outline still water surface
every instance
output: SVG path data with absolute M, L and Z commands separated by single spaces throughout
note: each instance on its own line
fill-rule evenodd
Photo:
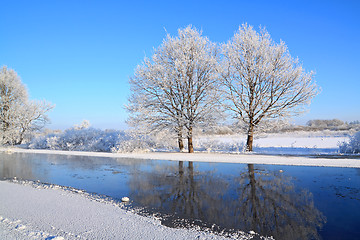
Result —
M 358 239 L 360 235 L 360 169 L 350 168 L 311 167 L 218 163 L 184 162 L 73 156 L 20 153 L 8 154 L 0 153 L 0 179 L 9 179 L 14 178 L 37 181 L 76 188 L 118 199 L 124 196 L 130 197 L 132 207 L 143 207 L 148 214 L 157 213 L 161 216 L 165 225 L 172 226 L 185 226 L 192 224 L 227 232 L 252 230 L 262 235 L 273 236 L 277 239 Z

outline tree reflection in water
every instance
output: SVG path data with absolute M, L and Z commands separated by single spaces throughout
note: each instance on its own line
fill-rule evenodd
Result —
M 233 214 L 239 222 L 237 223 L 240 228 L 250 230 L 250 229 L 265 235 L 271 235 L 278 239 L 319 239 L 318 229 L 322 227 L 323 223 L 325 222 L 325 218 L 320 211 L 315 208 L 312 194 L 304 189 L 296 189 L 291 178 L 279 172 L 262 171 L 254 168 L 254 164 L 248 164 L 248 172 L 243 172 L 236 180 L 239 184 L 236 188 L 238 203 L 232 203 Z
M 174 165 L 160 165 L 148 172 L 133 174 L 129 180 L 130 194 L 134 202 L 152 211 L 161 213 L 164 219 L 163 224 L 171 226 L 177 226 L 180 219 L 188 219 L 180 224 L 192 223 L 202 226 L 210 227 L 217 232 L 225 229 L 226 232 L 247 231 L 252 230 L 262 235 L 272 236 L 276 239 L 320 239 L 318 231 L 326 220 L 320 211 L 315 208 L 312 194 L 304 189 L 296 189 L 290 177 L 279 172 L 255 169 L 254 165 L 250 164 L 237 176 L 233 177 L 217 175 L 212 171 L 202 172 L 194 170 L 193 162 L 188 162 L 188 167 L 184 166 L 184 162 L 179 162 L 178 166 Z
M 201 219 L 212 219 L 217 222 L 221 217 L 216 214 L 220 211 L 216 208 L 220 205 L 229 183 L 221 179 L 214 179 L 211 172 L 201 173 L 194 170 L 193 162 L 189 162 L 186 168 L 183 162 L 179 162 L 179 166 L 159 166 L 151 172 L 143 172 L 140 174 L 132 174 L 130 181 L 130 195 L 135 202 L 161 212 L 169 214 L 175 213 L 176 217 L 185 218 L 192 220 Z

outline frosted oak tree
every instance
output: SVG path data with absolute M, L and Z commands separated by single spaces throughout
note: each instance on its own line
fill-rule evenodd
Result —
M 39 131 L 50 121 L 46 113 L 53 109 L 53 105 L 50 104 L 44 100 L 41 101 L 37 100 L 29 100 L 22 105 L 18 112 L 19 113 L 18 120 L 17 124 L 15 124 L 17 131 L 17 140 L 13 144 L 20 144 L 24 141 L 25 134 L 37 131 Z
M 16 134 L 15 130 L 13 126 L 16 121 L 18 121 L 16 112 L 21 106 L 22 102 L 26 101 L 27 97 L 27 92 L 25 86 L 21 82 L 20 78 L 17 76 L 16 72 L 4 66 L 1 70 L 0 75 L 0 115 L 1 139 L 1 143 L 9 143 L 13 139 Z
M 194 126 L 201 124 L 206 124 L 214 120 L 220 111 L 217 96 L 218 83 L 216 80 L 216 68 L 217 64 L 216 49 L 215 45 L 194 28 L 189 26 L 184 29 L 179 29 L 177 38 L 169 35 L 164 39 L 162 45 L 157 48 L 150 59 L 145 58 L 143 64 L 137 67 L 134 76 L 129 80 L 132 94 L 129 99 L 129 103 L 127 107 L 130 113 L 130 118 L 128 122 L 132 125 L 138 127 L 143 126 L 151 131 L 163 129 L 167 129 L 177 134 L 180 151 L 183 149 L 182 137 L 187 137 L 188 143 L 188 151 L 193 153 L 193 145 L 192 140 Z
M 0 142 L 3 144 L 21 144 L 24 139 L 25 134 L 36 130 L 40 130 L 49 120 L 46 113 L 54 107 L 45 101 L 39 101 L 29 100 L 27 90 L 15 71 L 4 66 L 0 72 Z
M 313 73 L 304 70 L 298 59 L 292 58 L 284 42 L 276 43 L 272 40 L 269 34 L 265 29 L 261 29 L 259 33 L 250 26 L 243 24 L 228 43 L 222 45 L 222 51 L 223 57 L 220 70 L 225 91 L 224 96 L 227 102 L 227 108 L 234 113 L 236 118 L 247 124 L 247 150 L 252 152 L 253 137 L 255 128 L 264 120 L 286 117 L 300 113 L 304 110 L 304 108 L 318 92 L 317 87 L 313 79 Z

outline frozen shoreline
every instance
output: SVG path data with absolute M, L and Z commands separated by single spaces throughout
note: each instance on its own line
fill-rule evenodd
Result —
M 123 209 L 121 204 L 117 204 L 106 200 L 87 197 L 85 193 L 78 193 L 66 190 L 56 185 L 48 186 L 34 184 L 30 182 L 22 182 L 21 184 L 5 181 L 0 181 L 0 239 L 52 239 L 56 240 L 71 239 L 225 239 L 227 238 L 208 232 L 201 231 L 197 229 L 179 229 L 171 228 L 161 225 L 161 221 L 155 218 L 144 217 Z M 238 239 L 251 239 L 254 234 L 244 233 L 234 236 Z
M 145 159 L 156 160 L 190 161 L 203 162 L 235 163 L 250 164 L 261 164 L 282 165 L 305 166 L 337 167 L 343 167 L 360 168 L 360 158 L 342 158 L 310 157 L 302 156 L 290 156 L 268 155 L 253 154 L 249 153 L 237 154 L 213 153 L 195 153 L 191 154 L 187 153 L 161 152 L 135 153 L 117 153 L 95 152 L 68 151 L 52 150 L 28 149 L 16 148 L 0 148 L 0 152 L 13 153 L 26 153 L 47 154 L 70 155 L 83 156 L 100 157 L 123 158 Z

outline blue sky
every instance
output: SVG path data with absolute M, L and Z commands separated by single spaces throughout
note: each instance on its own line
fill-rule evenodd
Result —
M 50 1 L 13 1 L 1 1 L 0 28 L 0 66 L 5 65 L 17 71 L 28 88 L 32 99 L 45 99 L 57 105 L 49 115 L 52 123 L 47 127 L 65 129 L 86 119 L 96 128 L 124 128 L 127 114 L 123 107 L 130 93 L 128 80 L 137 65 L 141 63 L 145 55 L 151 56 L 154 48 L 160 45 L 167 32 L 173 35 L 177 34 L 177 29 L 191 24 L 202 31 L 210 40 L 220 43 L 229 40 L 241 24 L 246 22 L 254 27 L 265 26 L 276 43 L 281 39 L 286 43 L 293 57 L 298 57 L 307 71 L 314 70 L 316 83 L 322 88 L 322 92 L 313 100 L 308 113 L 295 119 L 295 123 L 303 123 L 311 119 L 329 119 L 336 118 L 346 121 L 360 120 L 360 103 L 358 94 L 360 89 L 360 1 L 343 0 L 339 1 L 267 1 L 210 1 L 79 1 L 54 0 Z

